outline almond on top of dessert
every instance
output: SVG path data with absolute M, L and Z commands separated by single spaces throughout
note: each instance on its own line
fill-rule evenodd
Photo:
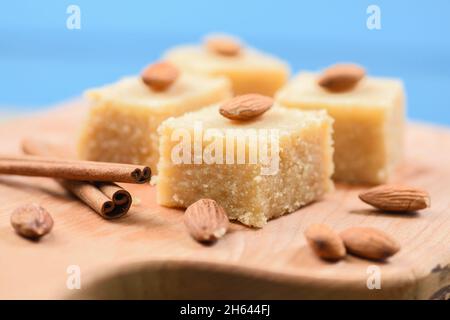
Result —
M 204 39 L 203 44 L 191 45 L 182 45 L 169 50 L 163 57 L 173 63 L 182 69 L 201 74 L 225 76 L 231 80 L 234 94 L 239 95 L 249 93 L 257 93 L 269 96 L 273 96 L 278 89 L 285 84 L 288 79 L 290 72 L 289 65 L 280 59 L 247 46 L 241 41 L 232 37 L 223 35 L 212 35 Z
M 275 105 L 263 114 L 246 121 L 237 121 L 226 118 L 219 113 L 219 104 L 207 108 L 186 114 L 180 117 L 167 119 L 159 127 L 161 157 L 158 166 L 157 202 L 162 205 L 172 207 L 187 207 L 198 200 L 204 198 L 213 199 L 224 208 L 229 218 L 254 227 L 263 227 L 268 220 L 294 211 L 307 204 L 321 198 L 325 193 L 333 188 L 331 177 L 333 172 L 332 119 L 323 111 L 304 112 L 297 110 L 292 110 Z
M 129 163 L 147 165 L 156 173 L 156 165 L 159 158 L 157 128 L 164 119 L 202 108 L 225 99 L 231 96 L 231 87 L 228 79 L 222 77 L 212 78 L 206 76 L 175 71 L 171 66 L 160 63 L 151 66 L 143 72 L 142 78 L 136 76 L 124 78 L 113 84 L 87 91 L 86 96 L 90 101 L 92 105 L 88 118 L 83 128 L 78 146 L 79 157 L 88 160 Z
M 330 79 L 323 79 L 323 75 L 316 73 L 302 72 L 276 94 L 276 101 L 286 107 L 307 110 L 314 110 L 325 109 L 334 119 L 334 131 L 335 151 L 334 156 L 335 170 L 334 179 L 351 183 L 377 184 L 386 182 L 392 174 L 393 170 L 402 158 L 405 115 L 405 96 L 402 81 L 395 79 L 371 77 L 357 78 L 356 72 L 340 79 L 353 80 L 351 75 L 357 83 L 347 83 L 347 90 L 341 90 L 338 85 Z M 326 87 L 326 83 L 340 89 L 336 91 Z M 328 72 L 328 76 L 335 76 L 334 80 L 339 79 L 339 75 Z

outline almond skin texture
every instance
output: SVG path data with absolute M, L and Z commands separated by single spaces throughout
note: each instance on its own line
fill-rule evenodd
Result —
M 50 232 L 53 226 L 53 220 L 51 216 L 46 209 L 36 204 L 27 204 L 22 206 L 15 209 L 11 215 L 10 220 L 11 224 L 18 234 L 24 237 L 31 239 L 36 240 Z
M 348 252 L 354 255 L 364 258 L 374 260 L 384 260 L 398 252 L 400 248 L 399 244 L 393 239 L 385 233 L 377 229 L 366 227 L 355 227 L 344 230 L 340 235 Z
M 217 36 L 213 37 L 210 37 L 205 40 L 205 45 L 208 51 L 224 56 L 235 56 L 239 54 L 241 50 L 241 45 L 238 40 L 234 39 L 233 37 L 223 36 Z
M 335 64 L 324 71 L 318 80 L 318 84 L 325 89 L 331 92 L 335 92 L 336 93 L 349 91 L 353 89 L 361 79 L 363 79 L 365 75 L 365 69 L 359 65 L 353 64 Z
M 397 185 L 381 185 L 360 194 L 359 198 L 366 203 L 376 208 L 384 211 L 399 212 L 410 212 L 424 209 L 430 206 L 430 195 L 424 190 L 407 186 Z
M 237 96 L 227 101 L 221 105 L 219 111 L 221 115 L 229 119 L 236 120 L 244 121 L 252 119 L 259 116 L 271 108 L 274 102 L 274 100 L 270 97 L 265 96 L 257 94 L 246 94 L 244 95 Z
M 184 222 L 191 236 L 196 240 L 202 243 L 211 243 L 222 237 L 227 232 L 229 221 L 224 209 L 218 205 L 216 201 L 209 199 L 201 199 L 191 205 L 186 209 L 184 217 Z
M 145 69 L 144 69 L 141 75 L 142 81 L 148 86 L 155 91 L 164 91 L 168 89 L 176 80 L 179 76 L 179 70 L 174 66 L 170 63 L 166 62 L 160 62 L 150 65 Z
M 323 259 L 332 261 L 336 261 L 344 258 L 346 254 L 346 250 L 343 241 L 337 233 L 331 229 L 328 225 L 322 224 L 314 224 L 309 227 L 305 232 L 305 236 L 310 246 L 317 256 Z

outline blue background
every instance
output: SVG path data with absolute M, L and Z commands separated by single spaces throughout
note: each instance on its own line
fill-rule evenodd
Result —
M 289 62 L 294 72 L 300 69 L 319 69 L 338 61 L 353 61 L 366 66 L 370 74 L 400 77 L 404 79 L 408 94 L 409 118 L 450 125 L 450 1 L 383 1 L 379 0 L 363 1 L 253 1 L 236 0 L 220 1 L 89 1 L 85 0 L 23 1 L 2 1 L 0 8 L 0 106 L 10 112 L 39 109 L 80 94 L 86 88 L 114 81 L 123 75 L 137 73 L 148 63 L 157 58 L 164 49 L 183 42 L 197 42 L 206 32 L 223 31 L 238 35 L 250 44 L 284 58 Z M 367 30 L 366 25 L 366 9 L 371 3 L 381 7 L 381 30 Z M 81 30 L 66 29 L 67 8 L 72 3 L 81 8 Z

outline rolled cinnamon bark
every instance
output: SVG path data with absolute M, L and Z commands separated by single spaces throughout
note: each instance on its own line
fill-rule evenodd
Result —
M 126 214 L 131 206 L 132 200 L 130 193 L 118 185 L 112 182 L 93 182 L 55 179 L 61 186 L 73 194 L 104 218 L 109 219 L 118 218 Z M 30 155 L 47 156 L 66 157 L 67 153 L 59 146 L 32 139 L 26 139 L 22 141 L 22 148 L 23 152 Z
M 125 190 L 118 186 L 113 184 L 109 185 L 105 184 L 111 191 L 108 195 L 102 192 L 102 189 L 93 184 L 84 181 L 64 180 L 57 181 L 61 184 L 61 186 L 69 191 L 93 209 L 104 218 L 107 219 L 119 218 L 127 213 L 131 205 L 132 201 L 131 195 Z M 113 199 L 121 199 L 118 203 Z
M 29 156 L 0 156 L 0 173 L 17 175 L 50 177 L 62 179 L 86 181 L 109 181 L 128 183 L 137 183 L 139 184 L 149 182 L 151 177 L 151 171 L 149 167 L 126 164 L 75 160 L 60 159 L 51 157 Z
M 132 198 L 129 192 L 121 187 L 114 183 L 108 182 L 96 182 L 95 184 L 98 189 L 110 199 L 112 200 L 115 206 L 115 210 L 112 215 L 117 215 L 121 212 L 127 213 L 132 203 Z

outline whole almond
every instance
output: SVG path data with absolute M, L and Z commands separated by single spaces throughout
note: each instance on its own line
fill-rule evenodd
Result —
M 233 37 L 225 36 L 213 36 L 215 37 L 210 37 L 205 40 L 205 45 L 208 50 L 216 54 L 227 56 L 235 56 L 239 54 L 241 50 L 241 45 L 238 40 L 234 39 Z
M 381 210 L 396 212 L 409 212 L 424 209 L 430 206 L 430 196 L 426 191 L 418 188 L 400 185 L 382 185 L 373 188 L 361 193 L 359 197 L 361 200 Z
M 252 119 L 259 116 L 271 108 L 274 102 L 274 101 L 271 97 L 265 96 L 258 94 L 246 94 L 244 95 L 237 96 L 227 101 L 221 105 L 219 110 L 220 114 L 227 118 L 234 120 L 239 120 L 243 121 L 247 120 Z
M 207 243 L 211 243 L 222 237 L 228 229 L 229 221 L 224 209 L 213 200 L 209 199 L 201 199 L 191 205 L 186 209 L 184 217 L 184 222 L 191 236 L 197 241 Z
M 343 231 L 340 235 L 348 252 L 354 255 L 364 258 L 375 260 L 383 260 L 397 253 L 400 249 L 399 244 L 393 239 L 381 230 L 367 227 L 353 227 Z
M 144 69 L 141 75 L 142 81 L 152 89 L 156 91 L 163 91 L 167 89 L 175 82 L 179 75 L 179 70 L 175 66 L 168 62 L 160 62 L 153 64 Z
M 27 204 L 22 206 L 15 209 L 11 215 L 10 220 L 11 224 L 18 234 L 24 237 L 32 239 L 38 239 L 46 234 L 50 232 L 53 226 L 53 220 L 51 216 L 46 209 L 36 204 Z
M 346 250 L 343 241 L 337 233 L 331 229 L 328 225 L 322 224 L 314 224 L 309 227 L 305 232 L 305 236 L 310 246 L 317 255 L 321 258 L 328 260 L 336 261 L 344 258 L 346 254 Z
M 329 91 L 334 92 L 343 92 L 348 91 L 354 88 L 359 81 L 364 78 L 365 74 L 365 69 L 359 65 L 353 64 L 336 64 L 326 69 L 318 79 L 318 84 Z

